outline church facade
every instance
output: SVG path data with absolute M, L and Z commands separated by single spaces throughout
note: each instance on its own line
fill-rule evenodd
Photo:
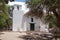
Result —
M 20 32 L 25 31 L 44 31 L 48 32 L 49 25 L 48 24 L 44 24 L 41 20 L 40 18 L 37 18 L 33 16 L 28 16 L 24 15 L 29 11 L 29 8 L 27 8 L 27 4 L 24 3 L 26 2 L 10 2 L 14 4 L 11 5 L 14 7 L 12 14 L 13 12 L 13 19 L 12 17 L 13 20 L 12 31 L 22 31 Z

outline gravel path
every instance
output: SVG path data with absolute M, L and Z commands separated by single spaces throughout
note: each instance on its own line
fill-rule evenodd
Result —
M 13 32 L 1 32 L 5 34 L 0 35 L 1 37 L 0 38 L 3 40 L 23 40 L 25 39 L 19 38 L 19 36 L 25 35 L 25 33 Z

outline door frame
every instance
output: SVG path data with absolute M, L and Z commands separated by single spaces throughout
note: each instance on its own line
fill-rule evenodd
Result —
M 30 23 L 30 31 L 35 31 L 35 27 L 35 23 Z M 34 27 L 32 27 L 33 25 Z

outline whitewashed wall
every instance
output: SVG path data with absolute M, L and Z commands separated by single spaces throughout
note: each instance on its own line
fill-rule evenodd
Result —
M 13 13 L 13 31 L 22 31 L 21 25 L 22 21 L 23 12 L 18 10 L 14 10 Z
M 49 28 L 48 24 L 44 24 L 39 17 L 38 19 L 34 17 L 33 18 L 33 22 L 31 22 L 31 20 L 32 16 L 26 17 L 28 16 L 24 16 L 24 14 L 30 9 L 26 8 L 26 5 L 24 4 L 19 4 L 20 5 L 22 5 L 22 9 L 20 6 L 18 11 L 17 6 L 17 5 L 19 5 L 15 3 L 16 4 L 12 6 L 14 6 L 13 15 L 13 28 L 12 26 L 13 31 L 30 31 L 30 23 L 34 23 L 35 25 L 35 30 L 33 31 L 42 31 L 46 32 L 44 31 L 48 32 L 48 28 Z
M 22 23 L 23 15 L 25 14 L 26 10 L 29 10 L 25 7 L 26 5 L 27 4 L 23 4 L 19 3 L 21 4 L 16 4 L 12 5 L 14 6 L 13 15 L 13 29 L 12 27 L 13 31 L 23 31 Z M 19 9 L 17 9 L 17 6 L 19 6 Z M 20 6 L 21 5 L 21 8 Z
M 48 28 L 49 28 L 48 24 L 44 24 L 40 19 L 39 17 L 38 19 L 34 17 L 33 18 L 33 22 L 31 22 L 31 18 L 32 18 L 31 16 L 29 17 L 24 16 L 23 10 L 22 12 L 21 10 L 18 14 L 17 12 L 19 11 L 17 11 L 13 13 L 13 31 L 30 31 L 30 23 L 33 23 L 35 24 L 35 31 L 44 31 L 48 32 Z
M 25 32 L 26 31 L 30 31 L 30 23 L 34 23 L 35 25 L 35 31 L 39 31 L 48 32 L 48 28 L 49 28 L 48 24 L 44 24 L 39 17 L 37 20 L 37 18 L 29 16 L 29 17 L 24 16 L 22 22 L 22 26 Z M 31 18 L 33 18 L 33 22 L 31 22 Z

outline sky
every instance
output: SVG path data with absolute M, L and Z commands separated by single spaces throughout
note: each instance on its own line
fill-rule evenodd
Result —
M 27 0 L 16 0 L 14 1 L 21 2 L 25 2 Z
M 25 0 L 14 0 L 13 2 L 9 2 L 8 5 L 20 4 L 23 4 L 27 1 Z

